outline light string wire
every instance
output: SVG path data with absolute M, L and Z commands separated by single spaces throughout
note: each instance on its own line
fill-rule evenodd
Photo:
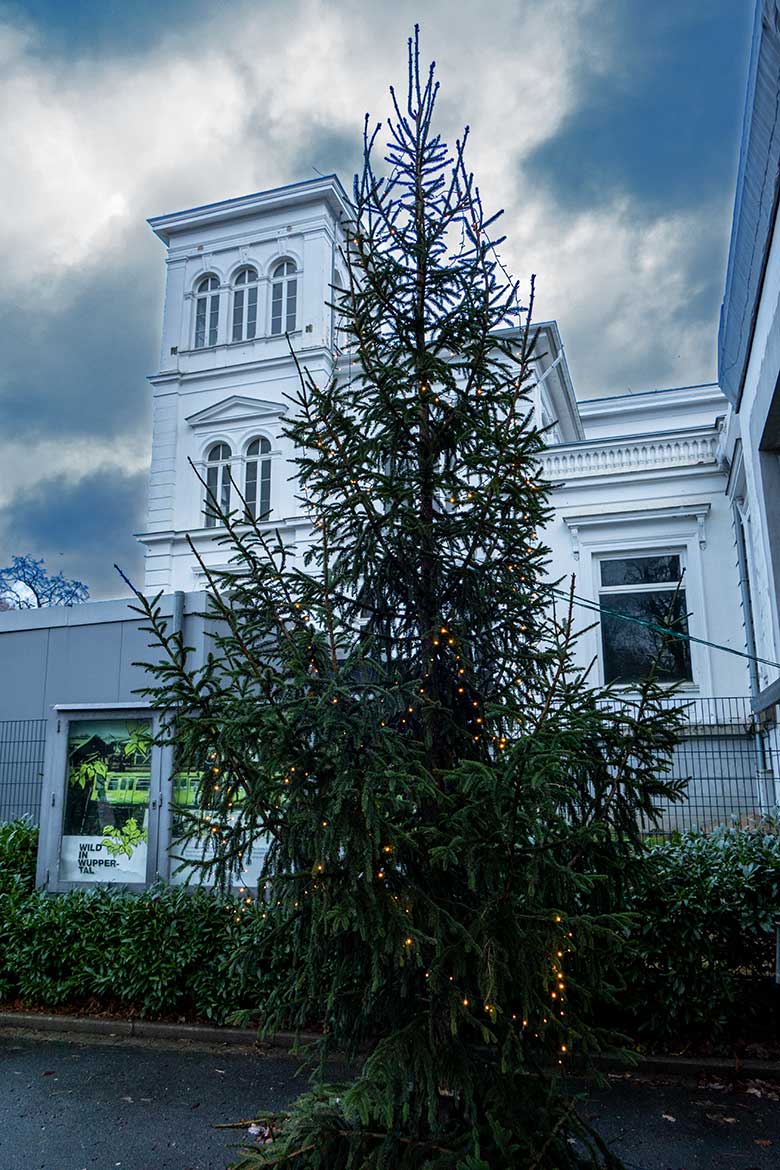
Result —
M 780 670 L 780 663 L 703 638 L 677 631 L 650 621 L 618 612 L 591 600 L 550 585 L 540 584 L 537 588 L 550 592 L 560 599 L 568 601 L 570 599 L 576 604 L 591 611 L 642 626 L 664 636 L 704 645 L 748 660 L 763 664 Z

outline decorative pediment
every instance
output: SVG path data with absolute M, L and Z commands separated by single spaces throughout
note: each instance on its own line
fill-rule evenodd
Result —
M 237 424 L 279 418 L 285 414 L 288 408 L 283 404 L 262 399 L 238 395 L 234 395 L 199 411 L 187 417 L 186 421 L 193 429 L 214 428 L 231 424 Z

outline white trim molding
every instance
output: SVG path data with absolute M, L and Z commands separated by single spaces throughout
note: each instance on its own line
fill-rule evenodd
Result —
M 572 544 L 572 553 L 575 560 L 579 559 L 580 552 L 579 529 L 588 528 L 612 528 L 620 524 L 631 524 L 633 528 L 628 541 L 633 544 L 641 543 L 642 537 L 638 534 L 636 524 L 648 521 L 662 521 L 689 520 L 695 524 L 700 549 L 706 548 L 706 523 L 711 506 L 707 501 L 691 504 L 629 509 L 611 512 L 585 513 L 562 515 L 563 521 L 569 531 Z
M 543 475 L 549 480 L 560 481 L 618 474 L 635 474 L 639 471 L 707 465 L 717 468 L 718 431 L 710 426 L 685 428 L 679 431 L 622 438 L 607 438 L 552 446 L 540 455 L 540 464 Z

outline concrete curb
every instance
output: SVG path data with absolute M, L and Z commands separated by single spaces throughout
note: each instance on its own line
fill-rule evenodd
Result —
M 316 1041 L 321 1038 L 315 1033 L 279 1032 L 259 1042 L 256 1029 L 152 1021 L 141 1019 L 109 1019 L 102 1017 L 55 1015 L 0 1011 L 0 1028 L 19 1028 L 37 1031 L 141 1038 L 151 1040 L 179 1040 L 244 1046 L 269 1047 L 291 1050 L 298 1045 Z
M 597 1059 L 596 1063 L 606 1072 L 635 1072 L 647 1075 L 669 1075 L 686 1078 L 697 1077 L 703 1074 L 716 1077 L 747 1079 L 780 1078 L 780 1061 L 750 1059 L 745 1061 L 719 1057 L 658 1056 L 639 1056 L 636 1063 L 622 1062 L 612 1058 Z
M 278 1049 L 289 1052 L 298 1045 L 316 1041 L 321 1038 L 315 1033 L 279 1032 L 259 1042 L 256 1029 L 152 1021 L 141 1019 L 107 1019 L 103 1017 L 53 1015 L 0 1011 L 0 1027 L 70 1034 L 101 1035 L 111 1037 L 144 1039 L 152 1042 L 156 1040 L 172 1040 Z M 608 1072 L 696 1078 L 703 1074 L 715 1077 L 750 1079 L 755 1078 L 780 1078 L 780 1062 L 764 1060 L 738 1061 L 715 1057 L 640 1056 L 636 1063 L 620 1062 L 611 1058 L 596 1061 L 603 1071 Z

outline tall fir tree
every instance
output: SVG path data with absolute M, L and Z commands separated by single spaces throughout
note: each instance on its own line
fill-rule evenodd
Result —
M 156 601 L 139 603 L 165 652 L 150 693 L 168 712 L 180 763 L 202 774 L 200 802 L 184 829 L 189 844 L 210 838 L 203 864 L 219 881 L 230 881 L 267 844 L 257 884 L 274 924 L 258 962 L 277 964 L 278 979 L 263 1010 L 266 1029 L 323 1023 L 322 1056 L 339 1050 L 358 1063 L 353 1082 L 329 1087 L 321 1065 L 313 1088 L 285 1116 L 266 1119 L 270 1140 L 240 1164 L 302 1170 L 510 1170 L 558 1170 L 618 1164 L 577 1115 L 566 1092 L 566 1074 L 610 1040 L 590 1023 L 590 1001 L 613 985 L 625 926 L 616 908 L 640 841 L 639 823 L 677 789 L 662 777 L 676 729 L 651 670 L 632 706 L 595 687 L 574 663 L 572 606 L 555 608 L 546 575 L 549 555 L 538 534 L 552 513 L 538 464 L 544 441 L 531 410 L 534 345 L 530 305 L 518 309 L 518 287 L 498 261 L 494 227 L 463 157 L 467 131 L 451 153 L 432 124 L 438 88 L 433 69 L 421 72 L 417 31 L 410 42 L 407 102 L 394 95 L 384 177 L 375 168 L 377 133 L 365 120 L 363 172 L 356 178 L 344 257 L 348 287 L 332 295 L 352 360 L 324 386 L 303 370 L 286 433 L 293 444 L 302 507 L 314 536 L 303 558 L 242 508 L 221 518 L 231 569 L 205 572 L 215 644 L 206 664 L 194 670 L 180 634 L 169 633 Z

